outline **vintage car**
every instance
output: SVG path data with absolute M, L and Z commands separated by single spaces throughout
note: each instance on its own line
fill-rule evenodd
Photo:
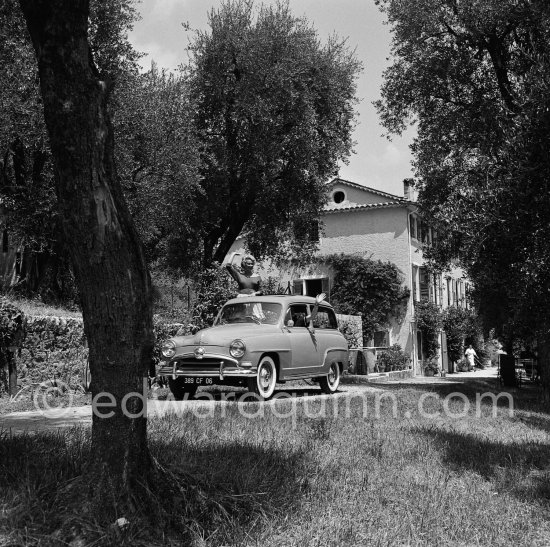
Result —
M 302 296 L 256 296 L 231 299 L 221 309 L 212 327 L 188 336 L 177 336 L 166 341 L 162 348 L 163 361 L 158 374 L 168 377 L 169 386 L 175 398 L 179 400 L 193 395 L 199 386 L 221 384 L 247 387 L 249 392 L 261 399 L 267 399 L 273 395 L 277 381 L 283 383 L 290 380 L 311 379 L 318 382 L 323 392 L 331 394 L 337 390 L 342 372 L 348 368 L 348 348 L 346 340 L 338 329 L 337 318 L 331 305 L 317 298 Z

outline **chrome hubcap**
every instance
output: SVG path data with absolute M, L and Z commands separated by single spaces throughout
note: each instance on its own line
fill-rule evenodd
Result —
M 272 376 L 270 371 L 266 368 L 262 367 L 260 371 L 260 379 L 259 377 L 261 388 L 265 389 L 269 388 L 271 379 Z

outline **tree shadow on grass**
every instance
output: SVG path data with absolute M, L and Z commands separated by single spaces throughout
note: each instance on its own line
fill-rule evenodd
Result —
M 158 487 L 150 493 L 164 520 L 154 527 L 144 521 L 132 522 L 131 534 L 146 534 L 148 545 L 164 544 L 166 537 L 171 537 L 180 544 L 188 545 L 207 540 L 209 544 L 245 544 L 262 531 L 266 522 L 274 517 L 296 510 L 310 490 L 306 472 L 312 461 L 302 448 L 282 449 L 233 441 L 215 442 L 190 446 L 186 439 L 151 439 L 149 444 L 154 460 L 154 476 L 161 479 Z M 86 427 L 62 431 L 13 436 L 5 432 L 0 435 L 0 506 L 10 508 L 0 515 L 0 533 L 14 538 L 14 545 L 28 535 L 35 537 L 47 537 L 63 526 L 69 518 L 88 523 L 92 532 L 98 532 L 93 514 L 78 515 L 78 508 L 64 505 L 66 500 L 58 499 L 59 488 L 84 475 L 90 451 L 90 431 Z M 36 545 L 51 545 L 45 540 Z
M 431 425 L 411 428 L 412 432 L 432 439 L 443 456 L 443 462 L 453 471 L 472 471 L 493 482 L 499 493 L 507 492 L 523 501 L 530 500 L 550 505 L 550 445 L 534 441 L 518 442 L 505 442 L 491 441 L 473 434 L 439 429 Z
M 183 442 L 156 440 L 151 443 L 152 452 L 157 454 L 163 466 L 178 477 L 187 493 L 186 498 L 187 509 L 192 511 L 193 531 L 189 531 L 189 523 L 175 513 L 176 527 L 183 535 L 178 538 L 188 541 L 199 537 L 207 538 L 211 544 L 236 545 L 245 544 L 261 530 L 262 525 L 276 517 L 296 512 L 303 498 L 310 490 L 307 469 L 312 463 L 310 456 L 301 449 L 282 449 L 235 441 L 214 442 L 201 446 L 188 446 Z
M 530 428 L 538 429 L 547 433 L 550 434 L 550 415 L 546 414 L 536 413 L 529 411 L 522 412 L 515 412 L 515 418 Z
M 542 394 L 540 386 L 533 384 L 526 384 L 520 388 L 506 388 L 497 383 L 495 379 L 459 378 L 447 377 L 436 383 L 417 383 L 411 382 L 381 383 L 376 386 L 389 391 L 410 390 L 422 392 L 433 392 L 443 399 L 451 394 L 459 392 L 465 395 L 474 405 L 477 397 L 485 394 L 504 395 L 508 394 L 512 397 L 515 410 L 550 414 L 550 410 L 542 403 Z M 509 402 L 507 397 L 498 397 L 496 405 L 508 408 Z M 483 399 L 486 404 L 490 404 L 490 398 Z

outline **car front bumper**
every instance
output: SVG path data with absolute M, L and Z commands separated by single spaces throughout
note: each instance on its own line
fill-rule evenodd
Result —
M 178 377 L 207 377 L 218 378 L 223 381 L 226 377 L 240 377 L 244 378 L 255 377 L 257 373 L 257 367 L 250 366 L 246 367 L 240 366 L 238 360 L 227 355 L 208 353 L 204 355 L 201 359 L 197 359 L 193 353 L 175 356 L 171 362 L 162 362 L 158 372 L 162 376 L 170 376 L 174 379 Z

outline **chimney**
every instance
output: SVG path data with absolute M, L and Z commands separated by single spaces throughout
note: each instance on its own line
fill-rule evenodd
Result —
M 403 180 L 404 190 L 404 198 L 409 201 L 414 201 L 414 190 L 415 182 L 413 178 L 408 178 Z

